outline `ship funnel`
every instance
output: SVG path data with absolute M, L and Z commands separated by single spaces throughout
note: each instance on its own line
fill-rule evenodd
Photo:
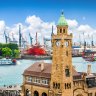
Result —
M 87 71 L 87 75 L 90 75 L 91 73 L 91 66 L 92 65 L 88 64 Z

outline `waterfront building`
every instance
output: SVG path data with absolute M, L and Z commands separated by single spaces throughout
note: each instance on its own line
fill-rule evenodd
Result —
M 57 34 L 53 34 L 52 37 L 52 49 L 53 51 L 52 64 L 50 64 L 42 62 L 37 62 L 32 65 L 24 71 L 23 76 L 23 87 L 22 85 L 23 96 L 96 96 L 96 76 L 93 74 L 91 74 L 91 66 L 88 66 L 88 71 L 87 73 L 81 72 L 81 73 L 76 71 L 74 67 L 72 65 L 72 34 L 68 34 L 68 25 L 65 19 L 63 12 L 62 13 L 60 17 L 59 21 L 57 25 Z

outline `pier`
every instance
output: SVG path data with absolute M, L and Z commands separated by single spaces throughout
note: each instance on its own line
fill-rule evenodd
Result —
M 0 96 L 22 96 L 21 93 L 21 86 L 19 85 L 11 85 L 7 86 L 5 85 L 1 87 L 0 88 Z

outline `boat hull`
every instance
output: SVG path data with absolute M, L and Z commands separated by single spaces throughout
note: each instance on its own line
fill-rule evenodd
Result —
M 0 66 L 5 66 L 12 65 L 16 65 L 16 60 L 14 59 L 10 59 L 2 58 L 4 59 L 0 59 Z

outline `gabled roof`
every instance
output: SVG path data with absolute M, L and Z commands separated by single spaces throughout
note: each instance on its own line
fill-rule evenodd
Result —
M 41 70 L 41 66 L 42 62 L 37 62 L 33 64 L 28 68 L 24 71 L 23 75 L 33 76 L 36 77 L 49 78 L 50 80 L 51 76 L 51 70 L 52 64 L 51 63 L 47 63 L 43 62 L 44 64 L 44 70 Z M 80 75 L 74 68 L 74 66 L 72 70 L 73 70 L 73 76 L 79 76 Z
M 41 70 L 41 66 L 42 62 L 37 62 L 33 64 L 31 66 L 25 70 L 23 74 L 26 75 L 28 75 L 38 77 L 50 78 L 51 76 L 51 64 L 49 63 L 44 63 L 43 61 L 44 65 L 44 70 Z

